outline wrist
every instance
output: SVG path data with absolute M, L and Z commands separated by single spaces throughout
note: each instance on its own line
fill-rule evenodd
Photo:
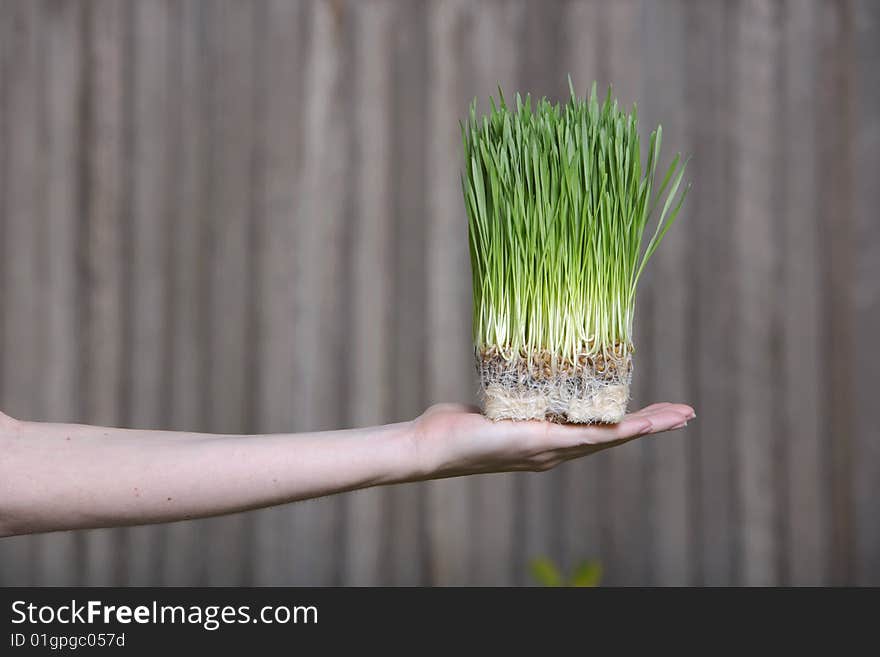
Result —
M 424 462 L 424 455 L 419 447 L 417 420 L 352 430 L 342 432 L 342 441 L 330 450 L 337 454 L 346 453 L 352 455 L 346 464 L 351 472 L 348 486 L 360 488 L 418 481 L 428 478 L 428 470 Z
M 428 454 L 421 436 L 418 419 L 408 421 L 390 425 L 391 430 L 386 437 L 388 448 L 388 479 L 385 483 L 403 483 L 421 481 L 431 478 L 433 470 Z

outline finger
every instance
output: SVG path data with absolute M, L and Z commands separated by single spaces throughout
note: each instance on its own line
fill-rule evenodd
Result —
M 686 416 L 688 419 L 692 419 L 696 417 L 694 409 L 690 406 L 685 404 L 675 403 L 666 408 L 661 410 L 671 410 L 679 413 Z
M 583 434 L 577 437 L 581 444 L 598 445 L 630 439 L 644 435 L 666 431 L 683 426 L 694 417 L 693 409 L 683 404 L 669 404 L 665 406 L 658 405 L 656 409 L 646 413 L 628 415 L 619 423 L 615 425 L 596 425 L 584 428 Z
M 694 418 L 693 410 L 688 407 L 681 405 L 666 408 L 651 414 L 650 419 L 652 426 L 650 433 L 658 433 L 686 426 L 687 422 Z
M 595 428 L 600 438 L 599 444 L 623 440 L 649 434 L 654 430 L 654 423 L 653 416 L 660 411 L 654 411 L 649 414 L 624 418 L 624 420 L 615 425 L 607 425 L 603 427 L 597 426 Z
M 544 430 L 543 440 L 545 449 L 566 449 L 584 446 L 604 445 L 645 435 L 669 430 L 685 423 L 696 416 L 689 405 L 662 402 L 653 404 L 636 412 L 626 415 L 621 422 L 614 424 L 581 425 L 575 424 L 543 424 Z
M 632 414 L 640 417 L 651 416 L 659 412 L 673 411 L 683 415 L 689 418 L 695 417 L 694 409 L 688 405 L 679 403 L 673 403 L 666 402 L 662 403 L 654 404 Z
M 636 415 L 628 415 L 619 423 L 612 425 L 595 425 L 583 426 L 569 425 L 571 430 L 567 432 L 566 440 L 563 446 L 584 446 L 588 447 L 612 442 L 647 434 L 652 431 L 654 424 L 650 418 Z

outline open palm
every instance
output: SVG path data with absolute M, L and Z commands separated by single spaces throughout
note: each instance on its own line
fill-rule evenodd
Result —
M 459 404 L 436 404 L 415 420 L 414 438 L 424 469 L 439 477 L 506 471 L 545 471 L 565 461 L 619 445 L 639 437 L 681 428 L 696 415 L 688 404 L 656 403 L 625 416 L 621 422 L 613 425 L 578 425 L 533 421 L 492 421 L 483 416 L 476 407 Z

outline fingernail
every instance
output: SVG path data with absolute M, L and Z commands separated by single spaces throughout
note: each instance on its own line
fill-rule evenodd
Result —
M 688 423 L 689 422 L 685 421 L 671 427 L 671 430 L 674 430 L 683 428 L 687 426 Z

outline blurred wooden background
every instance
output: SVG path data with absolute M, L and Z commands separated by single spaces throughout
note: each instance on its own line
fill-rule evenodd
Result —
M 636 402 L 687 400 L 699 416 L 685 432 L 648 439 L 545 474 L 489 476 L 380 489 L 208 521 L 0 540 L 0 584 L 527 584 L 529 559 L 545 554 L 567 567 L 586 557 L 602 559 L 608 584 L 880 584 L 880 431 L 875 417 L 880 371 L 880 4 L 869 0 L 711 1 L 341 1 L 0 0 L 0 409 L 22 418 L 228 432 L 326 429 L 412 418 L 435 400 L 472 400 L 469 270 L 459 177 L 459 127 L 470 99 L 503 88 L 562 98 L 569 71 L 578 89 L 611 82 L 625 103 L 637 100 L 644 125 L 664 124 L 664 153 L 691 152 L 693 189 L 684 213 L 650 268 L 639 298 Z

